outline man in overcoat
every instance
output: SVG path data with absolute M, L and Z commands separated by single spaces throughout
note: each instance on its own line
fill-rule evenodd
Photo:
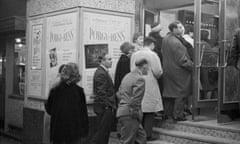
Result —
M 108 69 L 111 68 L 112 64 L 112 60 L 110 56 L 108 54 L 104 54 L 104 55 L 99 57 L 100 64 L 95 73 L 94 72 L 93 84 L 94 96 L 95 94 L 93 107 L 94 109 L 95 114 L 96 112 L 98 124 L 98 128 L 95 135 L 93 136 L 92 140 L 92 144 L 108 144 L 109 137 L 111 130 L 112 124 L 114 121 L 114 109 L 116 109 L 116 100 L 114 86 L 111 78 L 108 72 Z
M 186 48 L 181 42 L 179 39 L 182 33 L 183 29 L 183 25 L 178 21 L 171 23 L 169 26 L 170 33 L 164 38 L 162 44 L 163 64 L 163 68 L 164 72 L 163 77 L 163 96 L 165 99 L 165 111 L 167 115 L 175 120 L 179 121 L 186 120 L 185 116 L 184 115 L 184 107 L 185 101 L 187 97 L 191 96 L 192 92 L 192 68 L 193 64 L 192 60 L 191 60 Z

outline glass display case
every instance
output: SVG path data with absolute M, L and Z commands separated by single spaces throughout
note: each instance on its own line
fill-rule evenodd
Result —
M 26 52 L 25 37 L 20 37 L 22 38 L 17 38 L 15 39 L 14 50 L 14 69 L 13 67 L 14 72 L 14 76 L 13 83 L 14 84 L 13 89 L 13 94 L 15 95 L 24 96 L 25 80 L 26 62 L 26 56 L 27 56 Z

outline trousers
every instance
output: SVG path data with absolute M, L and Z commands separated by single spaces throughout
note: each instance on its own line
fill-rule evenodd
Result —
M 119 125 L 120 135 L 121 133 L 120 142 L 122 144 L 133 144 L 137 143 L 140 144 L 146 144 L 146 134 L 142 126 L 141 122 L 137 119 L 130 116 L 123 116 L 118 119 Z

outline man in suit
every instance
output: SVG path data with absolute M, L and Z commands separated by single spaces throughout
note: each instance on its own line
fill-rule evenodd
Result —
M 185 99 L 192 95 L 192 69 L 193 63 L 189 55 L 186 47 L 179 39 L 181 36 L 184 29 L 183 30 L 183 25 L 178 21 L 171 23 L 169 26 L 170 33 L 164 38 L 162 43 L 163 65 L 164 72 L 163 77 L 163 96 L 165 99 L 165 107 L 166 113 L 172 121 L 172 119 L 179 121 L 187 120 L 186 119 L 184 115 L 184 109 Z
M 136 67 L 135 69 L 126 75 L 123 79 L 118 92 L 117 91 L 117 96 L 119 100 L 119 105 L 117 111 L 117 115 L 119 123 L 121 136 L 120 139 L 121 144 L 133 144 L 137 142 L 139 144 L 145 144 L 146 142 L 146 134 L 141 124 L 142 116 L 141 104 L 145 89 L 145 81 L 142 75 L 146 75 L 148 71 L 148 64 L 147 60 L 143 59 L 140 59 L 135 62 Z
M 100 64 L 96 71 L 94 75 L 93 82 L 93 88 L 95 96 L 94 100 L 94 104 L 93 106 L 95 114 L 96 112 L 98 123 L 98 129 L 96 133 L 93 137 L 91 142 L 93 143 L 91 144 L 108 144 L 108 141 L 111 129 L 114 118 L 114 109 L 116 109 L 116 100 L 113 82 L 108 72 L 108 69 L 111 68 L 112 64 L 112 60 L 110 56 L 108 54 L 104 54 L 104 55 L 99 57 Z

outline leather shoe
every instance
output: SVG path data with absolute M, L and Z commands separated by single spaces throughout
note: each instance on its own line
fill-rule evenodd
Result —
M 174 119 L 176 120 L 174 121 L 186 121 L 188 119 L 185 117 L 179 117 Z

